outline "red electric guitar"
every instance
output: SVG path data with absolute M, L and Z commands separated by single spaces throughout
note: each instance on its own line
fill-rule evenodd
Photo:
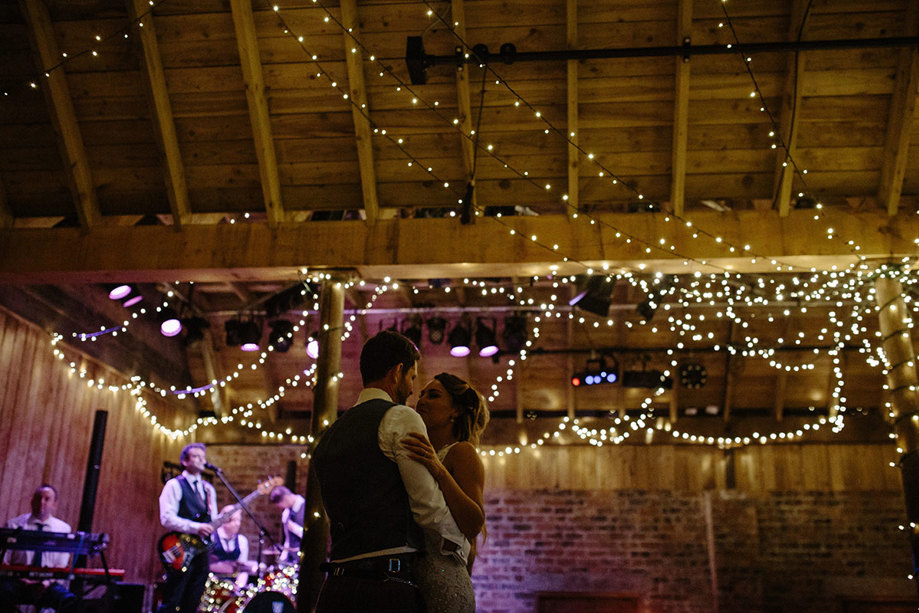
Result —
M 160 537 L 157 547 L 159 557 L 167 570 L 184 572 L 193 558 L 202 553 L 207 553 L 212 545 L 210 539 L 205 539 L 197 535 L 172 531 Z M 283 484 L 283 478 L 275 477 L 260 483 L 256 489 L 245 497 L 242 502 L 247 505 L 258 496 L 269 493 L 274 487 Z M 237 502 L 232 508 L 221 514 L 209 523 L 215 530 L 230 519 L 235 512 L 241 509 L 241 505 Z

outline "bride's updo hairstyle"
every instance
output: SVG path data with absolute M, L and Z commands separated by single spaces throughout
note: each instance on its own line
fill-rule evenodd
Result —
M 473 446 L 478 447 L 480 437 L 490 418 L 486 402 L 482 395 L 465 381 L 454 375 L 444 372 L 433 377 L 441 383 L 451 398 L 454 407 L 460 411 L 453 423 L 453 434 L 458 441 L 469 441 Z

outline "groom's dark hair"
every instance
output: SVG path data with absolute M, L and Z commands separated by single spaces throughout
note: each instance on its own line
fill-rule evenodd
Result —
M 393 330 L 384 330 L 368 340 L 362 348 L 360 359 L 360 371 L 364 385 L 383 379 L 393 367 L 402 364 L 404 371 L 408 371 L 420 357 L 418 349 L 407 337 Z

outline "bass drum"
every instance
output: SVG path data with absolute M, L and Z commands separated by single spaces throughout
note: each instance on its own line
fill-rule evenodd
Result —
M 231 607 L 220 610 L 229 613 L 296 613 L 295 607 L 285 595 L 278 592 L 264 591 L 255 594 L 248 598 L 242 597 L 234 601 Z

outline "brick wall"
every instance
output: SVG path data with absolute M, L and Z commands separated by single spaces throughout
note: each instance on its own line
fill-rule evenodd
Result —
M 639 595 L 643 610 L 650 613 L 812 611 L 835 611 L 844 597 L 915 599 L 915 589 L 905 577 L 911 567 L 907 541 L 896 527 L 903 516 L 903 498 L 895 493 L 779 492 L 758 497 L 728 493 L 675 494 L 667 491 L 601 491 L 506 490 L 487 492 L 488 535 L 472 573 L 480 613 L 511 613 L 536 612 L 537 592 L 595 592 Z M 713 568 L 719 590 L 713 595 Z

